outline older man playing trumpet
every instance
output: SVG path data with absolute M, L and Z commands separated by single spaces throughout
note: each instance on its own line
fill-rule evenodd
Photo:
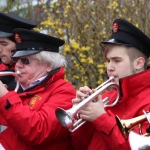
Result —
M 38 150 L 44 150 L 48 149 L 55 150 L 69 150 L 71 147 L 70 136 L 68 131 L 60 125 L 55 116 L 55 109 L 58 105 L 66 109 L 72 106 L 71 99 L 75 97 L 75 90 L 73 86 L 68 82 L 64 80 L 64 68 L 67 63 L 65 59 L 59 52 L 59 47 L 63 45 L 64 41 L 54 37 L 28 30 L 22 29 L 15 29 L 13 32 L 16 43 L 16 51 L 12 57 L 16 64 L 15 69 L 18 74 L 17 80 L 19 80 L 20 84 L 20 88 L 18 92 L 12 91 L 8 91 L 6 87 L 0 81 L 0 115 L 2 116 L 0 121 L 1 125 L 6 127 L 1 131 L 0 138 L 0 145 L 2 149 L 11 150 Z

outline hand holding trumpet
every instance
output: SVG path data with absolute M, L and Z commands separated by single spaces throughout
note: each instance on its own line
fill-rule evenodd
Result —
M 100 116 L 105 113 L 106 113 L 104 109 L 104 104 L 102 100 L 100 93 L 95 99 L 96 100 L 92 101 L 86 105 L 83 109 L 79 111 L 79 115 L 81 119 L 91 122 L 93 121 Z M 81 102 L 83 100 L 96 91 L 97 90 L 93 89 L 91 90 L 89 87 L 85 86 L 84 87 L 80 87 L 76 94 L 76 98 L 72 100 L 73 102 L 73 104 L 77 104 Z
M 119 86 L 115 83 L 111 81 L 115 78 L 112 75 L 109 79 L 102 84 L 98 86 L 95 90 L 92 90 L 85 86 L 86 87 L 81 87 L 77 93 L 75 99 L 73 99 L 73 104 L 77 104 L 71 108 L 67 110 L 63 110 L 65 109 L 58 107 L 57 109 L 56 107 L 55 113 L 58 120 L 61 124 L 71 132 L 73 132 L 76 130 L 86 122 L 86 120 L 88 121 L 92 121 L 94 120 L 101 115 L 105 113 L 104 107 L 112 107 L 117 104 L 120 97 L 120 95 Z M 104 98 L 102 101 L 100 93 L 102 92 L 108 88 L 109 87 L 113 87 L 117 92 L 117 96 L 115 100 L 111 103 L 109 103 L 110 99 L 109 97 Z M 80 115 L 80 119 L 79 117 Z

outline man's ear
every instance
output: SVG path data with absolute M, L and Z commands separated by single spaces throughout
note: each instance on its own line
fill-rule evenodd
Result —
M 140 57 L 134 60 L 134 68 L 137 70 L 143 69 L 144 68 L 145 60 L 143 57 Z
M 47 69 L 46 67 L 47 72 L 50 72 L 52 70 L 51 65 L 52 64 L 47 63 Z

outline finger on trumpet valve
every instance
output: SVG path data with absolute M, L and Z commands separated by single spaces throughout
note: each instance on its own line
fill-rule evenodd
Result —
M 81 102 L 86 98 L 82 97 L 78 100 L 74 99 L 72 99 L 73 107 L 80 103 Z
M 80 103 L 81 102 L 86 98 L 91 95 L 90 93 L 86 92 L 85 95 L 86 93 L 86 97 L 83 97 L 83 95 L 80 99 Z
M 86 98 L 82 97 L 80 98 L 80 102 L 81 102 Z
M 84 100 L 84 97 L 81 98 L 83 98 L 82 101 L 80 97 L 80 99 L 78 98 L 73 98 L 72 100 L 73 108 L 75 106 Z
M 75 98 L 73 99 L 72 100 L 73 107 L 77 105 L 79 103 L 78 101 L 77 103 Z

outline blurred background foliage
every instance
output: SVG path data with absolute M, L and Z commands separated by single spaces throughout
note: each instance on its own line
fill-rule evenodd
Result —
M 150 0 L 32 0 L 6 0 L 6 3 L 1 4 L 0 11 L 5 12 L 10 12 L 29 19 L 36 21 L 38 23 L 38 27 L 34 30 L 41 32 L 64 39 L 66 43 L 62 48 L 61 46 L 60 52 L 67 58 L 68 62 L 68 66 L 66 69 L 66 79 L 72 83 L 75 87 L 77 89 L 82 86 L 87 85 L 92 88 L 96 87 L 107 79 L 106 70 L 106 63 L 102 52 L 103 46 L 100 42 L 110 37 L 111 31 L 111 26 L 114 19 L 119 18 L 125 19 L 129 21 L 144 32 L 150 38 Z

